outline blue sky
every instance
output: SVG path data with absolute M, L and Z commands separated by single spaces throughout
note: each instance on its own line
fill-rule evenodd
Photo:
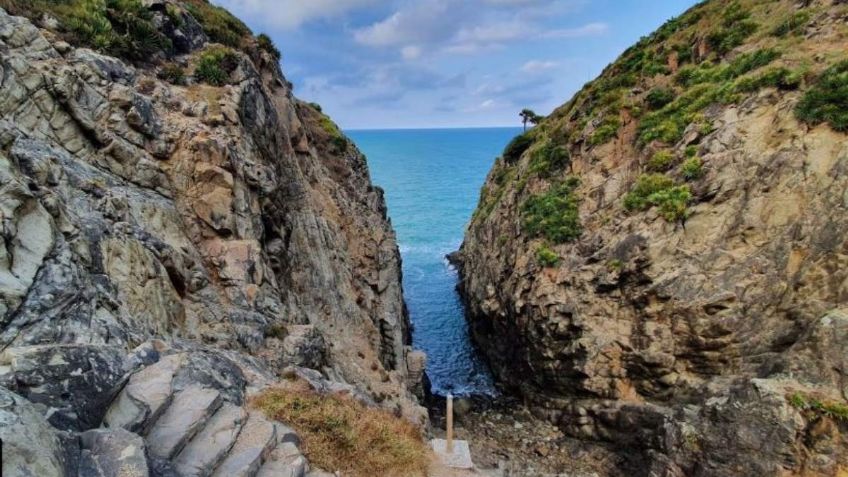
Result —
M 283 72 L 294 84 L 297 97 L 320 103 L 325 111 L 345 129 L 374 128 L 448 127 L 519 125 L 518 111 L 526 106 L 544 115 L 568 99 L 636 40 L 695 4 L 697 0 L 213 0 L 246 21 L 256 33 L 265 32 L 273 38 L 283 54 Z

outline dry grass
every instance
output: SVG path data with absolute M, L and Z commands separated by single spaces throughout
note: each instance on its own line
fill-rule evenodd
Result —
M 269 417 L 287 423 L 299 433 L 304 445 L 303 451 L 312 464 L 323 469 L 341 472 L 343 476 L 360 477 L 371 477 L 424 476 L 429 462 L 428 453 L 417 427 L 407 421 L 380 410 L 369 408 L 350 398 L 332 395 L 321 395 L 313 391 L 274 388 L 264 391 L 252 401 L 253 406 L 261 410 Z

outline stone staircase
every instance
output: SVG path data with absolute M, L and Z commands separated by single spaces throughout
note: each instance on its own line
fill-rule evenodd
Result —
M 77 432 L 66 431 L 64 439 L 77 442 L 70 449 L 78 454 L 60 475 L 84 477 L 320 477 L 333 475 L 317 470 L 311 470 L 300 448 L 301 441 L 295 431 L 281 423 L 270 420 L 246 404 L 248 389 L 255 391 L 267 385 L 260 369 L 250 369 L 250 363 L 235 363 L 217 351 L 193 350 L 158 356 L 135 367 L 102 414 L 102 426 Z M 20 382 L 22 377 L 14 362 L 4 370 L 14 375 Z M 28 388 L 17 389 L 26 396 Z
M 106 413 L 104 424 L 109 431 L 124 435 L 123 430 L 137 432 L 143 437 L 150 460 L 157 462 L 164 475 L 177 475 L 183 477 L 304 477 L 308 475 L 309 465 L 299 449 L 300 439 L 294 431 L 283 424 L 266 419 L 260 412 L 247 409 L 243 402 L 234 402 L 211 382 L 195 381 L 181 387 L 174 384 L 179 372 L 190 357 L 182 354 L 168 356 L 132 375 L 128 382 Z M 109 448 L 100 458 L 128 453 L 126 446 L 121 449 Z

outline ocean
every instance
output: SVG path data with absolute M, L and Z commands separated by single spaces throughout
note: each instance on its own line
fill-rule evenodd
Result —
M 457 274 L 445 259 L 445 255 L 459 248 L 465 229 L 479 198 L 479 192 L 488 171 L 509 140 L 521 132 L 521 128 L 471 128 L 467 129 L 372 130 L 354 130 L 346 132 L 367 157 L 373 183 L 385 189 L 390 218 L 397 233 L 403 264 L 403 286 L 413 328 L 414 348 L 423 350 L 428 354 L 427 372 L 434 394 L 469 395 L 473 394 L 494 395 L 495 391 L 490 373 L 471 343 L 460 299 L 456 292 Z

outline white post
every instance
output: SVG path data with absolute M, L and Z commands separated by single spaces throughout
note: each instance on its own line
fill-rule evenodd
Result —
M 447 397 L 446 427 L 446 452 L 449 454 L 453 454 L 453 396 L 449 393 Z

